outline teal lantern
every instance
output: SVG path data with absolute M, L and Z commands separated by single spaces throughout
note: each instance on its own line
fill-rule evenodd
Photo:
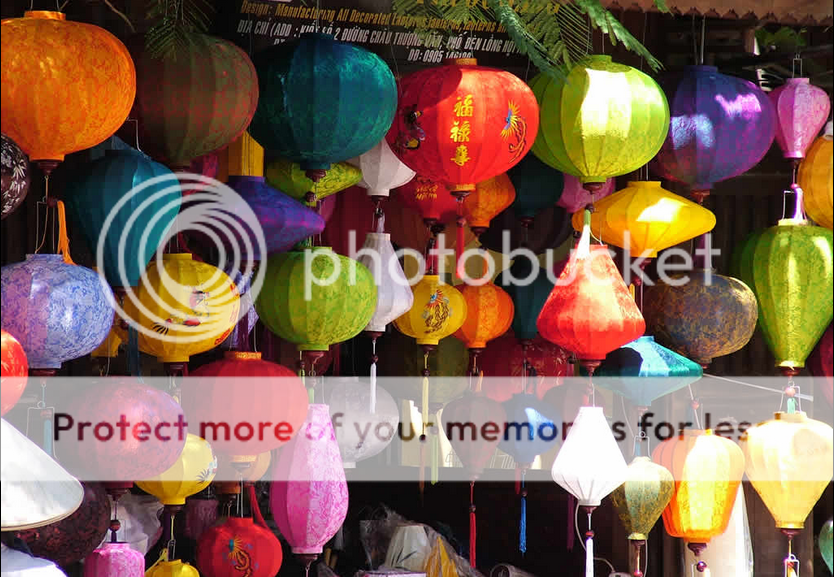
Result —
M 314 182 L 333 163 L 356 157 L 368 151 L 384 137 L 393 120 L 397 104 L 397 89 L 393 74 L 380 57 L 357 46 L 336 41 L 330 34 L 304 33 L 298 40 L 273 46 L 257 54 L 254 60 L 258 75 L 260 92 L 257 109 L 249 129 L 250 134 L 265 148 L 300 164 Z
M 72 178 L 66 189 L 66 203 L 71 217 L 81 229 L 92 253 L 96 255 L 99 241 L 103 233 L 103 254 L 104 274 L 110 285 L 116 287 L 137 286 L 143 272 L 175 220 L 180 208 L 181 193 L 178 181 L 170 170 L 138 151 L 132 150 L 107 150 L 105 156 L 87 165 Z M 152 179 L 167 176 L 159 181 L 138 189 L 144 183 Z M 113 217 L 105 232 L 104 226 L 111 212 Z M 123 249 L 119 246 L 124 237 Z M 123 261 L 120 274 L 120 257 Z
M 496 279 L 495 284 L 501 287 L 510 295 L 515 308 L 515 312 L 512 323 L 512 329 L 517 339 L 521 341 L 533 340 L 538 334 L 536 323 L 543 306 L 554 286 L 546 271 L 540 267 L 539 263 L 522 254 L 514 260 L 509 269 L 502 272 Z M 524 281 L 532 275 L 535 275 L 534 280 L 528 284 Z
M 564 187 L 564 175 L 541 161 L 533 154 L 527 154 L 517 165 L 510 169 L 507 173 L 516 191 L 515 200 L 511 206 L 517 218 L 528 226 L 539 212 L 553 206 L 561 197 Z
M 644 336 L 610 353 L 594 373 L 594 384 L 606 389 L 617 392 L 639 407 L 648 407 L 655 399 L 680 389 L 700 379 L 703 373 L 701 366 L 687 358 L 672 351 L 656 343 L 653 336 Z

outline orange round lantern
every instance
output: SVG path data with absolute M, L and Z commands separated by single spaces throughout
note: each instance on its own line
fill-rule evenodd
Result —
M 477 367 L 476 360 L 478 354 L 485 349 L 488 342 L 504 334 L 510 327 L 514 313 L 514 306 L 509 294 L 492 282 L 487 282 L 481 286 L 465 285 L 460 291 L 466 303 L 467 316 L 462 326 L 453 335 L 465 343 L 470 352 L 470 360 L 473 370 Z
M 463 202 L 463 210 L 468 223 L 475 234 L 480 235 L 488 228 L 492 219 L 512 204 L 516 197 L 516 191 L 508 175 L 502 174 L 477 184 L 475 191 L 468 195 Z
M 67 154 L 95 146 L 113 134 L 123 124 L 131 109 L 136 91 L 136 76 L 134 64 L 124 44 L 106 30 L 90 24 L 66 21 L 64 13 L 51 11 L 29 11 L 21 18 L 2 20 L 2 76 L 0 81 L 2 132 L 11 138 L 46 172 L 51 171 Z
M 539 122 L 538 106 L 533 92 L 521 79 L 506 71 L 478 66 L 476 59 L 449 59 L 443 66 L 415 71 L 401 79 L 398 107 L 392 126 L 386 137 L 393 151 L 403 163 L 420 175 L 447 184 L 453 192 L 472 192 L 476 184 L 505 172 L 520 161 L 531 148 L 537 134 Z

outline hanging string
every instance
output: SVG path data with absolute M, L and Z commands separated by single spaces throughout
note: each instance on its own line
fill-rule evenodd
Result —
M 428 365 L 429 351 L 424 351 L 424 365 L 422 373 L 423 378 L 422 383 L 421 413 L 423 418 L 422 434 L 425 435 L 428 422 L 429 400 L 429 370 Z
M 691 405 L 691 409 L 696 427 L 699 431 L 702 429 L 698 411 L 700 404 L 699 400 L 695 398 L 692 388 L 690 383 L 687 386 L 690 395 Z
M 705 14 L 702 18 L 701 36 L 700 57 L 700 65 L 704 65 L 704 58 L 705 36 L 705 30 L 706 18 Z
M 521 494 L 520 513 L 519 536 L 519 551 L 524 555 L 527 550 L 527 536 L 526 532 L 527 524 L 527 491 L 525 483 L 526 469 L 523 469 L 521 473 Z
M 476 542 L 477 538 L 476 519 L 476 508 L 474 502 L 474 490 L 475 482 L 470 480 L 470 504 L 469 509 L 470 513 L 469 550 L 470 566 L 476 569 Z
M 33 254 L 38 254 L 45 243 L 48 227 L 49 229 L 49 221 L 50 209 L 49 205 L 50 201 L 49 196 L 49 174 L 44 174 L 45 190 L 43 198 L 38 204 L 43 204 L 45 208 L 44 221 L 44 229 L 43 234 L 38 242 L 39 232 L 39 226 L 40 222 L 36 214 L 36 234 L 35 241 L 38 243 Z M 53 228 L 53 234 L 54 232 L 54 226 Z
M 375 411 L 377 399 L 377 362 L 378 358 L 376 352 L 376 343 L 377 337 L 372 337 L 372 353 L 370 371 L 370 384 L 369 407 L 370 414 L 375 414 Z
M 691 32 L 693 44 L 693 55 L 694 59 L 693 62 L 697 65 L 699 61 L 698 56 L 697 36 L 696 32 L 695 15 L 693 13 L 691 23 Z
M 436 485 L 439 480 L 440 439 L 439 434 L 440 422 L 439 411 L 437 411 L 435 419 L 435 429 L 431 433 L 431 484 Z

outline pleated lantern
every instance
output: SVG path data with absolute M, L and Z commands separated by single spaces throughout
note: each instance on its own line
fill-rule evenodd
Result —
M 555 79 L 541 73 L 529 82 L 541 108 L 541 129 L 532 151 L 540 160 L 561 171 L 579 177 L 583 184 L 591 190 L 599 190 L 606 179 L 631 172 L 647 163 L 659 150 L 669 128 L 669 108 L 664 93 L 652 78 L 634 68 L 612 62 L 610 55 L 592 55 L 573 67 L 564 79 Z
M 382 138 L 375 146 L 363 154 L 349 161 L 353 165 L 360 169 L 362 176 L 359 186 L 367 190 L 368 197 L 388 197 L 392 189 L 400 187 L 408 183 L 414 178 L 416 173 L 400 161 L 392 151 L 386 139 Z
M 171 561 L 160 561 L 151 566 L 145 573 L 145 577 L 200 577 L 198 570 L 189 564 L 178 559 Z
M 834 226 L 834 160 L 832 160 L 834 153 L 833 134 L 834 130 L 830 121 L 826 127 L 826 131 L 823 136 L 814 141 L 807 153 L 806 157 L 799 166 L 798 177 L 798 183 L 805 194 L 805 208 L 808 214 L 817 225 L 830 229 Z
M 180 371 L 191 356 L 214 348 L 225 340 L 238 321 L 239 307 L 239 296 L 235 285 L 227 275 L 215 267 L 192 259 L 191 253 L 163 254 L 161 263 L 152 262 L 138 288 L 124 302 L 124 312 L 128 319 L 138 325 L 138 343 L 140 351 L 156 356 L 160 361 L 168 364 L 169 371 Z M 119 334 L 124 341 L 128 340 L 124 334 Z M 143 305 L 146 310 L 141 310 L 137 304 Z
M 202 423 L 223 423 L 235 433 L 231 437 L 207 438 L 215 452 L 233 456 L 233 462 L 250 465 L 255 462 L 257 455 L 280 447 L 298 431 L 307 414 L 308 397 L 302 381 L 295 372 L 279 364 L 263 360 L 260 352 L 227 351 L 222 359 L 202 366 L 190 374 L 198 379 L 186 379 L 182 385 L 182 404 L 191 421 Z M 271 423 L 266 434 L 254 431 L 254 424 Z
M 270 509 L 281 534 L 289 544 L 292 551 L 307 567 L 321 554 L 323 547 L 335 534 L 346 518 L 348 507 L 348 488 L 328 405 L 311 404 L 301 434 L 296 435 L 280 452 L 274 469 L 270 491 Z
M 495 280 L 495 284 L 503 288 L 510 297 L 514 306 L 514 314 L 512 320 L 512 329 L 515 335 L 522 343 L 534 339 L 538 334 L 536 323 L 540 312 L 553 288 L 554 284 L 544 269 L 540 267 L 538 262 L 522 254 L 515 258 L 509 268 L 498 275 Z
M 594 534 L 591 528 L 591 516 L 594 509 L 600 505 L 601 500 L 627 480 L 628 468 L 611 430 L 601 407 L 582 406 L 570 429 L 552 465 L 551 474 L 554 481 L 577 499 L 579 505 L 588 516 L 588 530 L 586 537 L 585 577 L 594 577 L 594 555 L 593 538 Z
M 713 433 L 712 430 L 688 430 L 681 435 L 675 435 L 656 446 L 652 455 L 654 461 L 671 472 L 675 481 L 675 491 L 669 504 L 663 512 L 663 519 L 666 530 L 670 536 L 684 538 L 688 547 L 698 557 L 712 538 L 722 534 L 727 528 L 744 471 L 745 461 L 743 452 L 736 443 Z M 698 569 L 700 573 L 706 569 L 706 564 L 699 560 Z
M 427 227 L 431 227 L 436 224 L 448 224 L 456 220 L 457 200 L 449 194 L 442 183 L 431 180 L 418 174 L 410 181 L 396 190 L 396 197 L 402 205 L 418 213 L 422 218 Z
M 819 535 L 818 542 L 821 554 L 830 572 L 834 572 L 834 551 L 832 548 L 832 535 L 834 535 L 834 522 L 830 518 L 823 526 Z
M 147 49 L 143 38 L 131 47 L 137 70 L 137 88 L 134 112 L 138 120 L 140 142 L 143 149 L 153 158 L 173 168 L 188 167 L 193 159 L 222 148 L 239 137 L 250 123 L 258 103 L 258 81 L 255 69 L 245 52 L 232 43 L 217 37 L 191 33 L 185 46 L 179 49 L 175 58 L 163 58 L 152 55 Z
M 145 571 L 145 560 L 143 554 L 124 542 L 109 542 L 96 549 L 85 558 L 84 565 L 84 577 L 144 577 Z
M 269 258 L 262 288 L 256 299 L 255 306 L 261 320 L 269 330 L 284 339 L 296 344 L 305 357 L 305 362 L 314 363 L 331 345 L 350 339 L 366 327 L 376 308 L 377 292 L 372 275 L 365 266 L 347 257 L 336 254 L 329 247 L 313 247 L 306 250 L 273 255 Z
M 533 218 L 541 211 L 555 204 L 561 197 L 564 187 L 564 175 L 541 161 L 533 154 L 527 154 L 520 162 L 507 172 L 517 194 L 511 206 L 516 217 L 524 224 L 532 224 Z
M 825 90 L 811 84 L 809 78 L 788 78 L 783 85 L 771 91 L 768 95 L 775 108 L 777 121 L 775 138 L 781 149 L 785 158 L 795 160 L 804 158 L 806 152 L 826 122 L 830 109 L 830 100 Z
M 651 530 L 672 498 L 675 486 L 674 478 L 668 469 L 651 461 L 648 456 L 636 456 L 628 466 L 626 478 L 623 484 L 611 493 L 611 500 L 628 535 L 628 539 L 637 552 L 634 575 L 642 576 L 640 556 L 642 546 L 646 544 Z
M 213 577 L 275 577 L 281 567 L 283 559 L 280 541 L 264 523 L 262 518 L 257 522 L 251 518 L 229 517 L 221 523 L 205 531 L 197 542 L 196 562 L 205 577 Z
M 807 361 L 807 365 L 814 378 L 814 392 L 820 391 L 830 406 L 834 400 L 834 325 L 829 325 L 825 332 Z
M 755 331 L 758 314 L 756 297 L 747 285 L 737 279 L 703 270 L 695 270 L 688 274 L 690 280 L 681 284 L 684 274 L 671 274 L 671 284 L 660 282 L 647 290 L 643 309 L 649 333 L 653 334 L 659 343 L 705 367 L 711 363 L 714 357 L 727 355 L 740 349 L 747 344 Z
M 99 27 L 90 24 L 66 21 L 65 13 L 51 11 L 29 11 L 21 18 L 4 19 L 2 23 L 2 63 L 0 128 L 37 164 L 48 173 L 70 153 L 96 146 L 117 131 L 128 116 L 136 93 L 136 70 L 126 47 L 114 35 Z
M 466 303 L 467 316 L 461 326 L 453 335 L 465 343 L 470 353 L 470 360 L 473 374 L 477 374 L 477 357 L 485 348 L 489 341 L 502 335 L 509 329 L 512 322 L 514 309 L 512 300 L 506 292 L 490 281 L 480 285 L 470 284 L 465 284 L 460 291 Z
M 26 352 L 30 368 L 55 372 L 64 361 L 87 355 L 105 339 L 113 323 L 113 294 L 95 272 L 82 266 L 66 264 L 60 254 L 28 254 L 25 261 L 2 267 L 0 298 L 2 305 L 2 328 L 16 337 Z
M 511 205 L 516 197 L 516 192 L 512 182 L 507 174 L 501 174 L 476 185 L 475 190 L 466 197 L 463 202 L 463 212 L 472 231 L 477 235 L 481 234 L 489 227 L 491 219 Z
M 214 478 L 217 468 L 217 460 L 209 443 L 204 439 L 194 434 L 189 433 L 186 438 L 185 445 L 178 459 L 172 466 L 162 473 L 152 478 L 136 481 L 136 485 L 146 492 L 156 497 L 164 505 L 178 511 L 185 503 L 186 498 L 201 491 L 209 485 Z
M 4 134 L 1 134 L 2 160 L 0 164 L 2 168 L 2 185 L 0 201 L 0 219 L 4 219 L 10 214 L 16 210 L 26 197 L 31 181 L 29 162 L 24 152 L 19 148 L 17 144 Z
M 11 334 L 3 329 L 0 333 L 0 343 L 2 343 L 2 380 L 0 380 L 0 415 L 5 415 L 19 400 L 26 387 L 28 371 L 28 361 L 24 350 L 19 341 Z
M 299 163 L 283 157 L 279 157 L 269 162 L 266 168 L 266 177 L 268 184 L 297 200 L 306 200 L 307 204 L 315 206 L 315 201 L 323 199 L 361 182 L 362 176 L 361 170 L 346 162 L 338 162 L 331 165 L 320 179 L 314 182 L 301 167 Z
M 136 150 L 108 150 L 103 158 L 84 166 L 83 170 L 78 170 L 67 185 L 65 196 L 70 215 L 83 233 L 91 253 L 96 256 L 101 243 L 105 279 L 114 287 L 138 286 L 140 278 L 157 249 L 166 237 L 179 212 L 181 195 L 179 183 L 170 170 Z M 160 178 L 160 182 L 145 185 L 141 190 L 136 188 L 155 178 Z
M 538 131 L 538 107 L 531 91 L 519 78 L 506 71 L 478 66 L 474 58 L 446 60 L 442 66 L 428 68 L 408 74 L 399 83 L 400 92 L 396 116 L 386 137 L 394 153 L 408 166 L 420 175 L 445 184 L 453 191 L 464 194 L 475 190 L 475 185 L 505 172 L 520 161 L 530 149 Z
M 668 135 L 653 163 L 653 170 L 663 177 L 689 185 L 695 197 L 700 200 L 709 193 L 714 183 L 738 176 L 758 164 L 772 144 L 776 130 L 776 111 L 765 93 L 751 82 L 719 73 L 717 68 L 712 66 L 686 66 L 682 72 L 666 76 L 659 81 L 668 98 L 671 118 Z
M 250 130 L 255 139 L 266 148 L 299 163 L 314 181 L 323 176 L 322 171 L 330 168 L 331 164 L 361 155 L 378 143 L 390 126 L 396 108 L 397 90 L 393 74 L 380 57 L 360 47 L 337 41 L 329 34 L 303 33 L 298 40 L 273 46 L 259 53 L 255 58 L 261 92 Z
M 569 174 L 564 174 L 564 185 L 563 192 L 560 198 L 557 202 L 557 205 L 565 209 L 568 213 L 572 214 L 585 208 L 588 204 L 592 204 L 597 201 L 615 192 L 615 178 L 606 179 L 601 188 L 592 193 L 586 189 L 579 178 Z

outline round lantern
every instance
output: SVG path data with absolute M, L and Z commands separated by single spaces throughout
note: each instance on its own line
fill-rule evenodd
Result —
M 807 361 L 807 365 L 814 378 L 814 390 L 821 392 L 828 403 L 830 407 L 834 398 L 834 325 L 829 325 L 825 332 Z
M 612 178 L 606 179 L 601 188 L 592 192 L 584 188 L 583 184 L 579 178 L 569 174 L 564 174 L 564 185 L 563 192 L 556 204 L 565 209 L 568 213 L 572 214 L 585 208 L 588 204 L 592 204 L 597 201 L 611 194 L 615 191 L 615 179 Z
M 215 347 L 225 340 L 238 320 L 239 296 L 235 285 L 227 275 L 218 269 L 205 263 L 193 260 L 191 253 L 162 254 L 162 263 L 152 262 L 137 290 L 129 292 L 124 303 L 124 312 L 127 317 L 139 325 L 138 340 L 140 351 L 153 355 L 165 363 L 187 363 L 191 356 Z
M 669 107 L 663 92 L 653 79 L 634 68 L 612 62 L 611 56 L 593 55 L 572 68 L 565 78 L 557 80 L 541 73 L 529 82 L 541 108 L 541 131 L 533 147 L 533 153 L 550 166 L 580 178 L 583 184 L 594 183 L 593 189 L 598 189 L 607 178 L 629 173 L 646 164 L 659 150 L 669 128 Z
M 411 309 L 395 320 L 394 325 L 399 331 L 415 339 L 418 345 L 434 347 L 444 338 L 456 332 L 464 323 L 468 314 L 467 301 L 454 286 L 441 283 L 439 275 L 426 274 L 412 288 L 414 299 Z
M 151 157 L 172 167 L 188 167 L 191 160 L 224 147 L 241 135 L 252 119 L 258 100 L 258 83 L 254 67 L 245 52 L 232 43 L 217 37 L 200 34 L 191 34 L 187 43 L 177 51 L 176 58 L 162 58 L 154 56 L 147 51 L 144 40 L 140 40 L 133 51 L 137 72 L 137 88 L 134 112 L 138 118 L 139 133 L 141 146 Z
M 513 301 L 507 293 L 491 281 L 481 285 L 464 285 L 460 291 L 466 304 L 466 318 L 460 328 L 454 333 L 455 337 L 464 342 L 469 350 L 473 367 L 477 366 L 477 355 L 485 349 L 487 342 L 504 334 L 510 327 L 513 317 Z
M 477 184 L 474 191 L 463 200 L 463 212 L 472 230 L 477 236 L 489 228 L 491 219 L 511 205 L 516 197 L 516 192 L 512 182 L 507 174 L 501 174 Z
M 68 517 L 46 526 L 19 532 L 19 537 L 27 544 L 33 555 L 48 559 L 63 567 L 69 566 L 85 558 L 100 544 L 108 529 L 110 522 L 110 502 L 102 484 L 85 482 L 83 500 L 79 508 Z
M 716 221 L 713 213 L 699 205 L 662 188 L 660 181 L 631 181 L 625 189 L 595 202 L 591 222 L 591 231 L 605 242 L 629 250 L 631 257 L 656 258 L 659 251 L 678 244 L 710 231 L 714 228 Z M 572 219 L 574 229 L 581 232 L 583 225 L 583 212 L 576 212 Z
M 703 366 L 709 365 L 714 357 L 727 355 L 740 349 L 747 344 L 755 331 L 758 314 L 756 297 L 747 285 L 737 279 L 703 270 L 693 270 L 689 276 L 689 282 L 684 282 L 681 274 L 671 275 L 672 284 L 658 283 L 647 290 L 643 308 L 649 333 L 653 334 L 659 343 Z
M 142 553 L 132 548 L 129 543 L 109 542 L 96 549 L 87 556 L 84 562 L 84 577 L 144 577 L 145 569 L 145 560 Z
M 834 287 L 834 241 L 831 230 L 813 226 L 803 219 L 781 219 L 778 224 L 750 238 L 741 254 L 740 270 L 743 274 L 742 279 L 756 295 L 759 306 L 759 320 L 767 343 L 776 358 L 776 366 L 790 372 L 803 368 L 806 359 L 832 319 L 832 291 Z
M 741 444 L 744 451 L 747 476 L 774 518 L 777 528 L 784 530 L 798 530 L 803 528 L 806 519 L 830 482 L 834 471 L 834 433 L 831 426 L 823 422 L 808 418 L 804 412 L 787 413 L 777 412 L 772 419 L 748 428 Z
M 29 162 L 22 150 L 6 135 L 2 133 L 2 164 L 2 198 L 0 206 L 0 219 L 4 219 L 10 214 L 16 210 L 26 197 L 30 184 Z
M 137 486 L 158 499 L 164 506 L 181 506 L 185 504 L 186 498 L 201 491 L 209 485 L 214 478 L 217 468 L 217 460 L 209 443 L 204 439 L 194 434 L 189 433 L 186 438 L 185 444 L 179 457 L 173 465 L 162 473 L 152 478 L 136 482 Z
M 373 148 L 349 162 L 360 169 L 362 176 L 359 186 L 367 190 L 368 197 L 388 197 L 391 189 L 405 185 L 415 177 L 415 172 L 401 162 L 391 150 L 387 141 L 384 137 Z
M 393 151 L 401 161 L 420 175 L 448 185 L 454 191 L 474 191 L 475 185 L 505 172 L 520 161 L 531 148 L 539 127 L 538 108 L 532 92 L 519 78 L 506 71 L 478 66 L 475 58 L 448 60 L 441 66 L 418 70 L 402 78 L 396 117 L 386 137 Z
M 832 536 L 834 533 L 834 522 L 830 518 L 823 526 L 818 539 L 820 551 L 826 565 L 830 572 L 834 572 L 834 554 L 832 550 Z
M 775 138 L 781 149 L 785 158 L 797 160 L 805 157 L 806 151 L 818 134 L 828 118 L 830 107 L 829 97 L 825 90 L 811 84 L 809 78 L 790 78 L 782 85 L 769 93 L 769 97 L 775 108 L 777 122 Z
M 7 331 L 2 330 L 0 338 L 2 345 L 2 377 L 0 393 L 0 415 L 5 415 L 19 400 L 26 387 L 28 371 L 28 361 L 24 350 L 17 339 Z
M 512 320 L 512 328 L 517 338 L 523 341 L 535 338 L 538 333 L 536 322 L 540 312 L 553 288 L 554 284 L 546 270 L 540 267 L 539 263 L 522 254 L 515 258 L 509 268 L 501 273 L 496 277 L 495 284 L 503 288 L 511 298 L 514 306 L 514 314 Z
M 3 266 L 0 281 L 0 301 L 2 305 L 2 327 L 17 338 L 27 354 L 30 369 L 59 369 L 62 362 L 87 355 L 105 339 L 113 323 L 112 293 L 95 272 L 82 266 L 66 264 L 60 254 L 35 254 L 27 256 L 24 262 Z
M 197 542 L 196 563 L 206 577 L 239 577 L 243 575 L 250 577 L 273 577 L 278 573 L 283 560 L 281 544 L 278 539 L 267 526 L 254 522 L 252 518 L 228 517 L 221 523 L 205 531 Z
M 200 577 L 198 569 L 178 559 L 173 561 L 160 561 L 151 566 L 145 573 L 145 577 Z
M 555 204 L 561 197 L 564 187 L 564 175 L 560 172 L 553 169 L 541 161 L 533 154 L 527 154 L 519 163 L 507 172 L 516 192 L 512 207 L 516 217 L 524 222 L 532 223 L 533 218 L 541 211 Z
M 829 122 L 826 129 L 826 134 L 815 141 L 808 151 L 805 160 L 800 164 L 798 174 L 798 184 L 804 191 L 805 208 L 808 215 L 820 226 L 830 229 L 834 226 L 834 217 L 832 213 L 834 209 L 834 162 L 833 157 L 834 151 L 832 123 Z
M 236 461 L 253 462 L 258 454 L 278 448 L 298 431 L 307 413 L 308 397 L 300 378 L 292 371 L 278 364 L 262 360 L 261 353 L 226 351 L 223 359 L 205 365 L 190 373 L 199 380 L 186 379 L 182 385 L 182 404 L 190 420 L 200 423 L 223 423 L 235 433 L 227 437 L 216 436 L 207 438 L 215 451 L 236 456 Z M 262 435 L 254 429 L 253 424 L 269 423 L 267 433 Z
M 2 78 L 0 82 L 2 97 L 1 130 L 48 173 L 68 154 L 95 146 L 116 132 L 128 116 L 136 93 L 136 70 L 126 47 L 114 36 L 105 30 L 90 24 L 66 21 L 65 13 L 50 11 L 29 11 L 22 17 L 2 20 Z
M 435 224 L 447 224 L 455 221 L 457 217 L 457 203 L 456 198 L 449 194 L 442 183 L 418 175 L 413 179 L 396 190 L 396 197 L 402 205 L 416 212 L 423 218 L 423 222 L 429 227 Z
M 308 177 L 298 163 L 285 158 L 277 158 L 268 163 L 265 174 L 267 181 L 270 185 L 291 197 L 300 200 L 305 200 L 309 203 L 315 204 L 314 200 L 320 200 L 359 183 L 362 178 L 361 170 L 346 162 L 340 162 L 332 164 L 321 178 L 315 182 Z M 308 193 L 314 193 L 314 197 L 307 197 Z
M 775 135 L 777 122 L 775 109 L 765 93 L 750 81 L 721 74 L 713 66 L 687 66 L 681 73 L 666 76 L 660 83 L 668 97 L 671 120 L 668 135 L 653 164 L 653 169 L 663 177 L 689 185 L 697 199 L 707 195 L 714 183 L 734 177 L 747 171 L 760 161 L 771 146 Z
M 136 150 L 107 150 L 104 158 L 84 166 L 67 185 L 66 194 L 69 213 L 83 233 L 92 254 L 96 256 L 101 242 L 105 277 L 111 286 L 137 286 L 141 276 L 159 246 L 166 237 L 179 212 L 181 195 L 179 184 L 171 171 Z M 160 178 L 160 182 L 148 185 L 140 190 L 135 189 L 153 178 Z
M 298 40 L 273 46 L 259 53 L 255 58 L 261 92 L 250 130 L 253 137 L 264 147 L 301 164 L 301 169 L 319 171 L 329 169 L 331 164 L 361 155 L 371 149 L 383 136 L 391 124 L 397 102 L 397 90 L 393 74 L 380 57 L 360 47 L 337 41 L 329 34 L 303 33 Z M 321 173 L 312 175 L 316 180 Z

